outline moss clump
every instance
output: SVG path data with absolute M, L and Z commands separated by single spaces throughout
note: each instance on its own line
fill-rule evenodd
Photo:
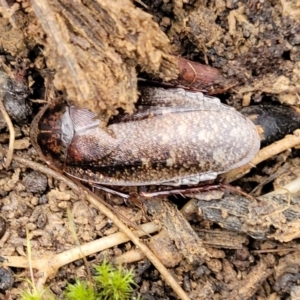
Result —
M 107 300 L 123 300 L 132 299 L 131 296 L 134 290 L 133 286 L 136 285 L 134 281 L 134 274 L 132 270 L 125 270 L 120 266 L 117 268 L 113 267 L 111 263 L 109 263 L 104 260 L 102 264 L 95 267 L 94 286 L 93 286 L 85 281 L 76 280 L 76 282 L 74 285 L 68 284 L 65 294 L 65 298 L 68 300 L 92 300 L 96 299 Z

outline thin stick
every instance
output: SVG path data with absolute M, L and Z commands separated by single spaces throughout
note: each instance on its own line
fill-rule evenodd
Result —
M 9 116 L 7 113 L 2 100 L 2 97 L 0 97 L 0 111 L 2 114 L 9 130 L 10 137 L 9 138 L 9 147 L 7 151 L 6 157 L 6 161 L 4 167 L 7 168 L 10 166 L 13 156 L 14 147 L 15 135 L 15 131 L 13 125 Z
M 49 175 L 58 180 L 60 180 L 67 184 L 71 189 L 80 194 L 83 190 L 87 194 L 86 197 L 87 200 L 107 217 L 112 220 L 117 227 L 139 248 L 157 269 L 165 280 L 172 288 L 179 298 L 184 300 L 188 300 L 190 299 L 171 274 L 149 248 L 143 243 L 139 239 L 114 213 L 98 200 L 103 200 L 98 197 L 91 192 L 83 186 L 79 186 L 65 176 L 42 165 L 25 159 L 17 156 L 13 159 L 25 166 L 38 171 L 47 175 Z M 81 245 L 81 250 L 83 247 Z
M 232 186 L 220 183 L 218 184 L 210 184 L 199 186 L 183 188 L 166 190 L 162 190 L 155 192 L 140 192 L 139 195 L 146 198 L 150 198 L 160 196 L 180 195 L 184 197 L 183 195 L 188 194 L 207 192 L 215 190 L 229 190 L 242 195 L 247 198 L 249 198 L 253 202 L 254 198 L 248 194 Z
M 144 8 L 149 9 L 149 7 L 144 3 L 140 0 L 135 0 L 135 2 L 136 2 L 143 6 Z
M 187 62 L 187 63 L 190 67 L 192 70 L 194 74 L 194 77 L 191 83 L 190 84 L 191 87 L 195 82 L 197 77 L 197 73 L 195 69 L 190 62 Z

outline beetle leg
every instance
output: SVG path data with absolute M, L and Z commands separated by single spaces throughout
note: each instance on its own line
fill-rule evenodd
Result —
M 220 189 L 220 185 L 218 184 L 216 185 L 209 185 L 193 187 L 181 188 L 176 189 L 164 190 L 153 192 L 140 192 L 140 196 L 147 198 L 150 198 L 160 196 L 180 195 L 189 194 L 196 192 L 206 192 L 211 190 Z
M 107 192 L 125 199 L 129 199 L 130 197 L 131 196 L 125 193 L 122 193 L 118 191 L 112 189 L 105 186 L 100 185 L 96 184 L 93 184 L 92 187 Z
M 195 193 L 208 192 L 214 190 L 229 190 L 236 193 L 246 197 L 250 199 L 250 200 L 254 200 L 254 198 L 245 192 L 230 185 L 227 185 L 220 183 L 219 184 L 205 185 L 194 187 L 181 188 L 177 189 L 164 190 L 153 192 L 144 192 L 142 191 L 139 193 L 141 197 L 150 198 L 160 196 L 180 195 L 191 194 Z

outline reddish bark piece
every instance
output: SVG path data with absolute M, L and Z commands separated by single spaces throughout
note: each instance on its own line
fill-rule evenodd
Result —
M 235 79 L 228 79 L 223 76 L 219 70 L 210 66 L 178 57 L 178 64 L 179 74 L 178 79 L 172 82 L 176 85 L 185 87 L 189 89 L 193 89 L 202 91 L 206 91 L 209 95 L 223 93 L 229 89 L 237 85 L 239 80 Z

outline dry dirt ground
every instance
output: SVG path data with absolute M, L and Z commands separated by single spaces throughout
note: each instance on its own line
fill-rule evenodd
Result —
M 1 97 L 13 122 L 16 138 L 14 145 L 14 157 L 9 167 L 6 160 L 10 134 L 4 119 L 0 118 L 0 254 L 2 258 L 0 273 L 0 299 L 20 299 L 20 291 L 26 284 L 23 279 L 31 277 L 28 266 L 26 228 L 28 228 L 34 273 L 38 286 L 47 286 L 59 300 L 67 283 L 87 276 L 86 267 L 99 263 L 104 259 L 134 268 L 137 283 L 136 294 L 147 299 L 300 299 L 300 260 L 298 241 L 300 234 L 300 199 L 298 194 L 300 162 L 298 156 L 300 118 L 298 114 L 300 82 L 300 1 L 253 0 L 249 1 L 221 0 L 207 1 L 195 0 L 113 1 L 107 0 L 74 2 L 69 0 L 19 2 L 0 0 L 0 7 L 0 81 Z M 110 204 L 112 210 L 134 231 L 144 224 L 141 239 L 165 265 L 170 274 L 162 276 L 144 250 L 134 242 L 116 234 L 119 230 L 119 223 L 82 188 L 49 169 L 30 142 L 29 133 L 32 120 L 44 103 L 54 101 L 67 97 L 69 102 L 96 112 L 102 120 L 107 120 L 120 109 L 131 114 L 138 96 L 137 85 L 138 77 L 147 78 L 147 82 L 162 81 L 183 86 L 178 63 L 181 57 L 213 67 L 196 76 L 204 78 L 205 84 L 197 82 L 196 88 L 219 96 L 223 102 L 240 109 L 244 107 L 261 107 L 263 116 L 257 123 L 263 148 L 253 162 L 258 166 L 245 176 L 237 171 L 225 176 L 225 181 L 241 188 L 252 196 L 233 191 L 213 191 L 181 197 L 157 197 L 149 200 L 131 201 L 101 190 L 97 191 L 98 197 Z M 176 286 L 171 287 L 163 278 L 173 276 L 186 294 L 182 294 Z M 78 252 L 71 252 L 79 243 L 82 249 Z M 86 262 L 79 258 L 83 252 L 88 256 Z M 257 118 L 257 112 L 249 111 L 251 118 Z

